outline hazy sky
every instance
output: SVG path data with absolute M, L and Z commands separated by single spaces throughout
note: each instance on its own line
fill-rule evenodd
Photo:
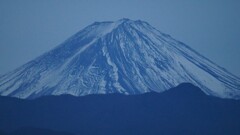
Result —
M 113 21 L 121 18 L 140 19 L 148 22 L 153 26 L 165 33 L 169 34 L 174 38 L 185 43 L 203 55 L 234 74 L 240 77 L 240 0 L 40 0 L 36 1 L 30 0 L 0 0 L 0 74 L 3 74 L 16 68 L 56 46 L 86 26 L 96 21 Z

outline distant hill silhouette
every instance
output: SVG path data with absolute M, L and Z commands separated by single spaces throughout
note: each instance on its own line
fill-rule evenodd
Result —
M 0 135 L 73 135 L 75 134 L 67 133 L 68 132 L 53 131 L 48 129 L 32 128 L 23 128 L 21 129 L 20 129 L 13 131 L 9 133 L 2 132 L 2 134 L 0 131 Z
M 24 100 L 7 97 L 0 97 L 0 130 L 9 133 L 15 130 L 26 132 L 25 127 L 32 127 L 31 132 L 36 132 L 34 135 L 42 131 L 37 129 L 49 129 L 43 131 L 65 131 L 68 133 L 72 133 L 82 135 L 240 135 L 240 101 L 238 100 L 222 99 L 205 95 L 199 88 L 187 83 L 186 83 L 162 93 L 157 93 L 153 92 L 139 95 L 131 95 L 129 96 L 117 94 L 97 95 L 92 95 L 81 97 L 74 97 L 69 95 L 57 96 L 47 96 L 32 100 Z

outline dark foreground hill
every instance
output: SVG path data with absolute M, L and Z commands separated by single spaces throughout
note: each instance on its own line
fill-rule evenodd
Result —
M 33 128 L 29 128 L 29 127 L 27 128 L 23 128 L 13 131 L 9 132 L 11 133 L 1 132 L 0 130 L 0 135 L 75 135 L 73 134 L 61 131 L 55 131 L 47 129 Z
M 97 95 L 92 95 L 81 97 L 75 97 L 67 95 L 61 96 L 49 96 L 40 98 L 33 100 L 24 100 L 7 97 L 0 97 L 0 130 L 10 134 L 10 135 L 29 134 L 37 135 L 42 132 L 48 134 L 71 135 L 69 133 L 83 135 L 240 135 L 240 101 L 237 100 L 223 99 L 205 95 L 200 89 L 190 84 L 182 84 L 177 87 L 162 93 L 148 93 L 140 95 L 133 95 L 129 96 L 117 94 Z M 4 134 L 2 131 L 0 134 Z

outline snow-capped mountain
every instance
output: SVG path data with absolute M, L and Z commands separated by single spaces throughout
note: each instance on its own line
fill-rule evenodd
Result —
M 240 99 L 240 79 L 236 77 L 190 48 L 185 44 L 174 39 L 170 36 L 159 31 L 146 22 L 139 20 L 135 21 L 127 19 L 122 19 L 114 22 L 96 22 L 80 31 L 52 50 L 31 61 L 11 72 L 0 77 L 0 95 L 17 97 L 22 98 L 34 98 L 46 95 L 54 95 L 69 94 L 77 96 L 92 94 L 122 93 L 125 94 L 139 94 L 151 91 L 162 92 L 185 82 L 189 82 L 201 88 L 206 94 L 223 98 L 227 98 Z

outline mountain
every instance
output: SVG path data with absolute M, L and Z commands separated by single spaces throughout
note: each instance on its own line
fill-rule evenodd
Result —
M 0 95 L 23 98 L 35 98 L 47 95 L 57 95 L 68 94 L 76 96 L 81 96 L 91 94 L 99 94 L 120 93 L 128 95 L 136 94 L 140 94 L 153 91 L 158 92 L 162 92 L 185 82 L 189 82 L 201 88 L 206 94 L 218 97 L 225 98 L 240 99 L 240 79 L 212 62 L 195 51 L 183 43 L 176 40 L 170 36 L 159 31 L 146 22 L 139 20 L 135 21 L 127 19 L 122 19 L 114 22 L 96 22 L 88 26 L 68 39 L 57 47 L 22 66 L 11 72 L 0 77 Z
M 11 133 L 1 132 L 0 130 L 0 135 L 75 135 L 70 133 L 64 132 L 55 131 L 47 129 L 31 128 L 22 128 L 14 131 L 9 132 Z
M 29 129 L 46 129 L 44 130 L 30 130 L 33 135 L 48 131 L 60 131 L 63 133 L 71 133 L 77 135 L 239 135 L 240 133 L 240 101 L 231 99 L 222 99 L 204 94 L 199 88 L 194 86 L 191 84 L 182 84 L 174 88 L 161 93 L 151 92 L 137 95 L 109 94 L 100 94 L 83 96 L 77 97 L 68 95 L 54 96 L 46 96 L 30 100 L 13 98 L 11 97 L 0 97 L 0 129 L 6 133 L 13 132 L 18 134 L 20 130 L 25 135 Z

